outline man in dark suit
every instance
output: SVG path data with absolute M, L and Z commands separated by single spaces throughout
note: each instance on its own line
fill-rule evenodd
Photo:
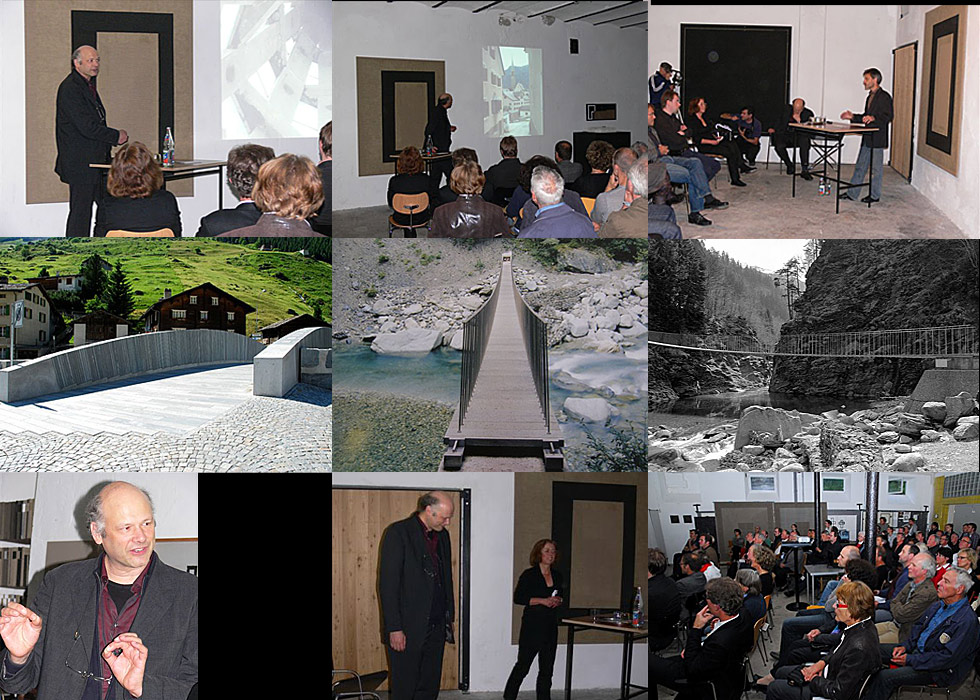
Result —
M 667 564 L 666 556 L 660 549 L 652 548 L 648 550 L 648 599 L 651 603 L 649 619 L 650 635 L 650 653 L 666 648 L 676 636 L 675 626 L 679 618 L 682 602 L 675 581 L 665 575 Z
M 387 528 L 381 547 L 379 571 L 379 585 L 383 626 L 389 647 L 391 700 L 433 700 L 438 697 L 445 643 L 453 643 L 454 606 L 450 536 L 446 529 L 454 513 L 454 507 L 449 495 L 441 492 L 431 492 L 420 497 L 416 512 L 407 519 L 394 523 Z
M 198 578 L 164 564 L 155 554 L 155 521 L 152 504 L 146 492 L 126 482 L 112 482 L 100 490 L 86 508 L 89 532 L 104 551 L 99 557 L 62 565 L 46 574 L 31 608 L 12 602 L 0 611 L 0 632 L 5 648 L 0 661 L 0 690 L 17 695 L 39 688 L 39 700 L 79 699 L 84 700 L 128 700 L 132 698 L 185 698 L 198 680 Z
M 711 697 L 710 690 L 703 697 L 698 686 L 689 686 L 688 682 L 714 682 L 718 692 L 718 700 L 726 700 L 740 696 L 743 688 L 742 659 L 752 648 L 754 635 L 753 624 L 740 614 L 743 597 L 742 588 L 732 579 L 723 577 L 709 581 L 706 588 L 707 604 L 693 619 L 686 646 L 680 657 L 650 657 L 650 675 L 653 682 L 682 692 L 676 699 Z
M 228 185 L 240 204 L 234 209 L 221 209 L 204 216 L 201 220 L 199 229 L 196 234 L 197 237 L 213 237 L 223 233 L 255 225 L 263 214 L 252 201 L 252 193 L 259 169 L 265 163 L 275 158 L 275 154 L 272 148 L 255 144 L 244 144 L 233 148 L 228 155 Z
M 780 159 L 785 163 L 787 174 L 794 175 L 795 167 L 790 157 L 787 149 L 796 143 L 799 148 L 801 168 L 801 177 L 807 180 L 812 180 L 812 176 L 809 172 L 810 137 L 805 134 L 793 134 L 795 130 L 790 127 L 790 123 L 804 124 L 813 119 L 814 115 L 812 111 L 805 107 L 805 101 L 801 98 L 795 98 L 791 104 L 784 107 L 781 117 L 774 128 L 768 129 L 769 137 Z
M 497 163 L 486 170 L 486 181 L 483 193 L 484 199 L 500 206 L 508 204 L 511 196 L 518 185 L 522 164 L 518 157 L 518 143 L 516 138 L 512 136 L 505 136 L 500 140 L 499 149 L 502 159 Z
M 878 131 L 864 134 L 851 182 L 854 186 L 863 183 L 870 164 L 873 170 L 869 195 L 860 201 L 867 203 L 879 201 L 881 196 L 881 186 L 883 175 L 883 165 L 884 149 L 889 148 L 889 135 L 888 126 L 894 116 L 893 101 L 891 95 L 880 86 L 882 75 L 878 69 L 870 68 L 863 72 L 864 89 L 869 91 L 863 113 L 855 114 L 848 110 L 841 113 L 841 118 L 856 124 L 872 127 L 878 127 Z M 849 188 L 838 196 L 842 199 L 852 199 Z
M 56 129 L 57 157 L 55 169 L 61 180 L 69 185 L 70 209 L 66 227 L 66 237 L 89 237 L 91 229 L 92 202 L 100 206 L 104 195 L 103 173 L 90 167 L 90 163 L 109 163 L 111 146 L 124 144 L 128 139 L 128 132 L 107 127 L 105 110 L 96 88 L 96 80 L 100 66 L 98 52 L 92 46 L 81 46 L 72 53 L 73 71 L 61 83 L 57 92 L 56 111 Z
M 450 124 L 447 111 L 454 105 L 452 95 L 444 93 L 439 96 L 436 105 L 425 128 L 424 134 L 427 138 L 431 137 L 433 145 L 439 153 L 449 153 L 452 139 L 451 134 L 456 131 L 456 127 Z M 452 159 L 448 158 L 432 161 L 431 166 L 432 188 L 433 192 L 439 189 L 443 173 L 448 183 L 452 168 Z
M 314 231 L 326 235 L 330 235 L 332 231 L 332 120 L 322 127 L 319 136 L 319 149 L 320 161 L 317 166 L 320 172 L 323 189 L 324 199 L 322 206 L 310 223 Z

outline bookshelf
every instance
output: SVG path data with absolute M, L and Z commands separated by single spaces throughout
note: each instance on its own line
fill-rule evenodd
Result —
M 29 580 L 31 548 L 30 544 L 33 533 L 34 507 L 34 499 L 0 502 L 0 608 L 10 602 L 24 603 L 24 597 Z

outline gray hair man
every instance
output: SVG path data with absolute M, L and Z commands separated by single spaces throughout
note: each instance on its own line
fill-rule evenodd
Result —
M 605 191 L 599 194 L 594 205 L 591 216 L 592 220 L 600 225 L 604 223 L 612 212 L 617 211 L 623 207 L 629 170 L 638 157 L 632 148 L 619 148 L 614 152 L 612 172 Z
M 534 168 L 530 180 L 532 201 L 539 207 L 532 221 L 525 224 L 520 233 L 520 238 L 596 238 L 595 230 L 590 220 L 570 207 L 562 201 L 564 193 L 564 181 L 559 172 L 547 166 L 542 165 Z
M 636 160 L 628 169 L 623 208 L 610 214 L 608 218 L 599 231 L 599 238 L 646 238 L 648 234 L 647 229 L 648 207 L 647 193 L 648 183 L 648 163 L 644 160 Z

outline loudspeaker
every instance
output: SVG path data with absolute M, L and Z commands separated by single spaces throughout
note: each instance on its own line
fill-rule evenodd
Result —
M 579 54 L 579 43 L 578 39 L 570 38 L 570 54 Z

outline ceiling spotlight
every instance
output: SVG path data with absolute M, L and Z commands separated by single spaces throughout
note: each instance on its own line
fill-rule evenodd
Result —
M 511 24 L 511 20 L 505 16 L 504 15 L 500 15 L 498 19 L 498 22 L 500 26 L 510 26 Z
M 542 15 L 542 21 L 545 26 L 551 26 L 555 21 L 555 17 L 550 15 Z

